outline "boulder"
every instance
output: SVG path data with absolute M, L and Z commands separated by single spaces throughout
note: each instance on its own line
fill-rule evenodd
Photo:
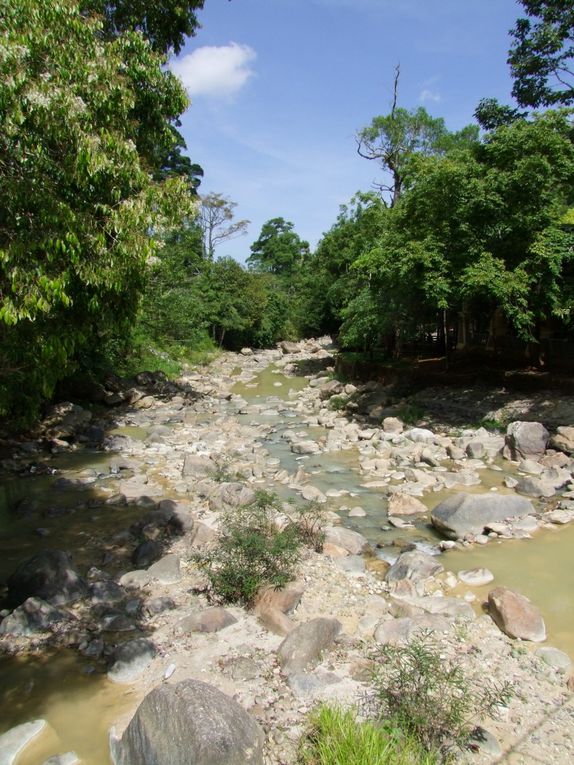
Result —
M 389 516 L 395 516 L 421 514 L 428 512 L 428 508 L 419 500 L 412 495 L 402 494 L 398 492 L 391 495 L 388 502 L 387 512 Z
M 543 497 L 552 497 L 555 493 L 555 489 L 551 484 L 539 478 L 528 476 L 518 478 L 515 490 L 521 494 L 536 498 Z
M 208 456 L 193 454 L 185 454 L 182 472 L 182 477 L 187 478 L 203 478 L 211 472 L 215 470 L 215 464 Z
M 301 440 L 303 441 L 292 442 L 290 448 L 293 453 L 302 455 L 319 453 L 320 449 L 319 445 L 315 441 L 309 440 Z
M 301 672 L 318 660 L 323 651 L 330 648 L 334 642 L 341 629 L 341 623 L 336 619 L 320 617 L 300 625 L 290 632 L 278 649 L 278 661 L 287 675 Z
M 284 354 L 298 353 L 301 349 L 298 343 L 285 340 L 280 343 L 280 348 Z
M 443 571 L 443 567 L 436 557 L 429 555 L 418 550 L 414 550 L 402 553 L 388 571 L 385 577 L 387 582 L 396 582 L 407 579 L 415 582 L 424 580 Z
M 110 738 L 111 757 L 114 765 L 135 765 L 142 762 L 151 765 L 246 765 L 263 765 L 264 735 L 256 721 L 235 701 L 211 685 L 195 680 L 185 680 L 179 683 L 160 685 L 145 697 L 121 738 L 116 738 L 112 730 Z
M 399 434 L 403 432 L 404 425 L 400 419 L 393 417 L 385 417 L 382 422 L 384 432 L 394 434 Z
M 548 646 L 549 647 L 540 647 L 535 651 L 535 655 L 537 656 L 548 665 L 554 668 L 558 672 L 562 674 L 569 674 L 573 667 L 573 663 L 568 654 L 556 648 Z
M 230 612 L 223 608 L 219 607 L 211 607 L 183 618 L 176 624 L 176 630 L 184 633 L 193 632 L 212 633 L 217 632 L 237 622 L 237 620 Z
M 220 484 L 215 491 L 209 498 L 209 506 L 211 510 L 216 512 L 251 504 L 255 499 L 255 491 L 249 486 L 240 482 L 226 482 Z
M 369 545 L 367 539 L 359 533 L 340 526 L 329 526 L 324 528 L 325 539 L 325 543 L 341 548 L 351 554 L 356 555 L 360 554 L 366 550 Z
M 162 553 L 162 545 L 158 540 L 148 539 L 139 544 L 132 553 L 131 560 L 133 564 L 139 568 L 146 568 L 152 564 L 160 558 Z
M 48 726 L 45 720 L 36 720 L 13 727 L 5 733 L 0 736 L 0 765 L 13 765 L 21 751 L 39 734 Z
M 307 485 L 303 487 L 301 492 L 302 498 L 307 501 L 316 502 L 320 504 L 326 504 L 327 498 L 323 492 L 318 488 L 312 485 Z
M 3 619 L 0 625 L 0 634 L 9 634 L 23 636 L 27 636 L 46 631 L 56 624 L 72 620 L 73 618 L 68 612 L 57 609 L 48 603 L 36 597 L 30 597 L 10 614 Z
M 512 518 L 521 518 L 535 511 L 530 500 L 518 496 L 488 493 L 480 494 L 469 494 L 462 492 L 451 495 L 431 511 L 431 522 L 437 529 L 448 537 L 458 539 L 470 534 L 481 534 L 489 523 L 502 521 Z
M 470 586 L 482 586 L 488 584 L 494 580 L 494 576 L 492 572 L 485 568 L 476 568 L 468 570 L 462 570 L 458 572 L 458 577 L 461 582 Z
M 88 592 L 88 586 L 73 564 L 69 554 L 60 550 L 45 550 L 22 563 L 7 581 L 9 601 L 17 606 L 30 597 L 37 597 L 53 605 L 61 605 L 76 601 L 86 596 Z
M 187 503 L 180 501 L 169 499 L 165 499 L 159 502 L 158 507 L 159 512 L 169 512 L 169 517 L 168 526 L 170 531 L 174 534 L 184 534 L 192 531 L 195 520 L 191 506 Z
M 52 438 L 69 438 L 74 436 L 80 431 L 87 427 L 92 417 L 92 413 L 78 405 L 70 402 L 61 402 L 50 407 L 46 417 L 42 422 L 42 426 L 48 436 Z
M 550 445 L 552 448 L 570 455 L 574 455 L 574 426 L 561 426 L 557 428 L 557 432 L 550 440 Z
M 414 427 L 408 430 L 403 432 L 403 436 L 416 443 L 434 443 L 435 439 L 435 434 L 428 429 Z
M 549 433 L 543 425 L 537 422 L 530 422 L 516 421 L 509 424 L 507 428 L 506 439 L 506 444 L 503 451 L 503 456 L 509 459 L 518 460 L 532 458 L 537 459 L 543 456 L 549 439 Z
M 303 587 L 296 585 L 289 585 L 284 588 L 276 588 L 272 586 L 266 586 L 259 591 L 255 599 L 254 606 L 255 612 L 263 608 L 275 608 L 285 614 L 289 614 L 298 606 L 304 591 Z
M 278 635 L 285 636 L 289 634 L 296 626 L 289 617 L 277 608 L 265 605 L 263 605 L 256 610 L 258 620 L 266 629 Z
M 489 592 L 488 597 L 489 612 L 498 627 L 510 637 L 536 642 L 543 642 L 546 638 L 546 628 L 540 612 L 526 597 L 506 587 L 498 587 Z
M 328 381 L 320 387 L 320 397 L 323 401 L 327 399 L 334 395 L 338 395 L 344 392 L 344 387 L 342 383 L 337 380 L 332 379 Z
M 392 619 L 388 619 L 380 623 L 374 633 L 374 637 L 375 641 L 382 644 L 397 645 L 402 645 L 408 643 L 417 633 L 429 631 L 448 632 L 451 627 L 450 621 L 441 615 L 429 614 L 425 613 L 417 616 Z
M 113 655 L 112 663 L 107 675 L 111 681 L 121 684 L 133 682 L 138 679 L 152 662 L 156 654 L 156 649 L 152 641 L 144 638 L 137 638 L 126 642 L 117 647 Z
M 174 584 L 181 580 L 180 563 L 180 557 L 174 554 L 168 554 L 156 562 L 147 569 L 147 572 L 151 581 L 155 580 L 164 585 Z

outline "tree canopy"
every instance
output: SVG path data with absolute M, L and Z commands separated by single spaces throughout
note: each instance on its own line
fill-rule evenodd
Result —
M 570 0 L 519 0 L 526 14 L 526 18 L 520 18 L 511 32 L 513 40 L 508 59 L 514 81 L 512 94 L 522 107 L 533 107 L 572 104 L 574 100 L 574 6 Z
M 302 265 L 309 252 L 309 244 L 305 241 L 301 240 L 294 230 L 294 224 L 284 220 L 281 216 L 269 220 L 263 225 L 259 237 L 251 246 L 251 254 L 246 261 L 253 270 L 284 276 L 290 275 Z
M 188 103 L 178 79 L 163 68 L 163 59 L 138 32 L 127 32 L 109 40 L 101 37 L 102 21 L 86 16 L 73 0 L 23 0 L 2 6 L 3 56 L 0 65 L 0 210 L 0 287 L 2 298 L 0 309 L 0 407 L 11 410 L 15 400 L 28 396 L 35 400 L 50 393 L 56 381 L 74 364 L 81 350 L 97 343 L 136 313 L 147 261 L 156 249 L 150 231 L 193 211 L 183 180 L 175 176 L 160 183 L 152 178 L 158 149 L 168 151 L 174 144 L 172 125 Z

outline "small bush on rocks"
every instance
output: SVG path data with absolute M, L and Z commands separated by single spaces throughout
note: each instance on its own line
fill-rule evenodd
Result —
M 400 730 L 387 726 L 371 722 L 359 722 L 353 711 L 340 709 L 322 705 L 312 713 L 307 731 L 301 742 L 298 755 L 298 765 L 437 765 L 441 761 L 435 754 L 427 752 L 416 739 L 403 734 Z
M 513 694 L 510 684 L 497 685 L 482 677 L 479 684 L 469 681 L 458 661 L 441 657 L 439 645 L 431 633 L 422 632 L 405 646 L 394 646 L 386 645 L 378 649 L 377 664 L 373 679 L 374 691 L 371 700 L 375 709 L 370 710 L 379 719 L 390 719 L 409 736 L 413 736 L 429 751 L 441 753 L 442 762 L 451 761 L 455 750 L 468 747 L 477 722 L 487 715 L 494 716 L 498 706 L 507 704 Z
M 221 533 L 217 545 L 211 550 L 195 555 L 193 559 L 207 575 L 214 593 L 224 602 L 251 605 L 258 590 L 265 585 L 283 587 L 292 579 L 295 566 L 300 556 L 301 541 L 296 523 L 290 523 L 280 530 L 275 521 L 279 508 L 277 496 L 260 490 L 252 503 L 224 512 L 221 517 Z
M 316 501 L 310 501 L 304 505 L 295 508 L 291 521 L 302 544 L 313 549 L 317 552 L 322 552 L 325 536 L 323 529 L 325 525 L 326 515 L 324 508 Z

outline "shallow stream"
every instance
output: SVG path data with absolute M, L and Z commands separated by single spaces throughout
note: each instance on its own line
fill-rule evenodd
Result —
M 72 651 L 62 650 L 19 658 L 0 658 L 0 733 L 20 723 L 42 717 L 52 726 L 17 761 L 17 765 L 40 765 L 55 752 L 76 751 L 86 765 L 109 765 L 107 735 L 110 725 L 134 704 L 130 687 L 112 684 L 89 663 Z M 81 570 L 95 562 L 94 555 L 102 552 L 102 540 L 126 526 L 142 512 L 138 507 L 104 507 L 96 487 L 98 474 L 112 455 L 86 451 L 70 455 L 60 455 L 43 462 L 60 470 L 60 477 L 94 476 L 94 487 L 58 489 L 57 478 L 48 475 L 19 477 L 0 485 L 0 581 L 38 550 L 53 546 L 73 550 Z M 328 507 L 338 512 L 343 522 L 380 546 L 379 555 L 391 560 L 400 551 L 393 543 L 400 538 L 436 552 L 438 537 L 426 521 L 417 521 L 412 528 L 400 529 L 388 527 L 384 489 L 365 488 L 359 470 L 359 452 L 357 448 L 305 457 L 293 454 L 282 434 L 287 428 L 306 431 L 312 439 L 325 434 L 325 429 L 307 425 L 303 417 L 291 407 L 295 394 L 309 384 L 305 377 L 288 377 L 269 366 L 252 382 L 238 381 L 232 390 L 246 401 L 248 413 L 236 415 L 244 422 L 265 423 L 271 430 L 262 442 L 270 457 L 279 460 L 279 466 L 292 473 L 301 465 L 310 475 L 310 482 L 325 493 L 341 492 L 341 496 L 329 497 Z M 571 602 L 574 591 L 574 526 L 538 532 L 532 540 L 507 540 L 468 550 L 447 552 L 442 558 L 445 568 L 454 571 L 480 566 L 489 568 L 495 575 L 495 584 L 511 586 L 531 598 L 541 610 L 548 626 L 548 642 L 574 655 L 574 609 Z M 38 517 L 16 516 L 12 509 L 23 498 L 36 501 L 42 510 L 69 508 L 70 512 L 49 514 L 41 521 L 46 531 L 37 533 Z M 504 472 L 488 469 L 481 472 L 482 486 L 472 487 L 470 491 L 506 490 L 503 484 Z M 138 425 L 125 427 L 116 432 L 136 440 L 144 439 L 148 431 Z M 478 609 L 489 588 L 466 588 L 459 586 L 459 593 L 474 592 Z M 431 508 L 446 496 L 447 492 L 426 495 L 421 499 Z M 359 505 L 367 512 L 364 518 L 348 518 L 348 509 Z M 238 409 L 233 400 L 227 405 L 230 415 Z M 219 415 L 200 415 L 203 422 Z M 281 487 L 283 497 L 295 494 Z

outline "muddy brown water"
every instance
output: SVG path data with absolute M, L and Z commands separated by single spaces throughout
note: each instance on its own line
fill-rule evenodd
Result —
M 47 719 L 50 729 L 38 737 L 17 760 L 17 765 L 39 765 L 56 752 L 76 751 L 85 765 L 109 765 L 108 731 L 112 723 L 134 707 L 134 695 L 129 686 L 119 686 L 109 682 L 92 664 L 68 649 L 24 657 L 0 659 L 0 733 L 20 723 L 39 718 Z M 272 432 L 262 440 L 271 457 L 279 458 L 281 467 L 293 473 L 300 464 L 311 476 L 311 482 L 325 492 L 332 490 L 345 492 L 341 497 L 329 498 L 329 507 L 339 512 L 343 522 L 384 547 L 380 555 L 391 558 L 399 553 L 393 542 L 399 536 L 432 551 L 440 540 L 426 521 L 417 521 L 412 529 L 389 529 L 386 522 L 386 499 L 382 490 L 362 488 L 363 477 L 359 473 L 359 453 L 356 448 L 304 457 L 294 455 L 281 435 L 285 429 L 306 430 L 312 439 L 324 434 L 323 428 L 307 428 L 301 417 L 289 408 L 289 391 L 301 391 L 309 382 L 303 377 L 287 377 L 269 366 L 253 382 L 238 381 L 233 390 L 251 404 L 257 404 L 279 413 L 239 415 L 240 420 L 268 424 Z M 97 508 L 98 492 L 95 486 L 79 491 L 54 489 L 55 478 L 48 476 L 27 476 L 0 484 L 0 579 L 4 579 L 20 561 L 58 540 L 57 547 L 73 550 L 82 570 L 92 563 L 106 536 L 129 525 L 141 511 L 136 508 Z M 495 574 L 495 585 L 506 584 L 531 598 L 540 608 L 548 626 L 549 642 L 574 655 L 574 610 L 571 603 L 574 590 L 574 526 L 539 531 L 532 540 L 508 540 L 469 550 L 447 552 L 441 559 L 447 569 L 454 571 L 479 566 L 488 568 Z M 105 469 L 109 454 L 82 452 L 49 460 L 69 478 Z M 10 509 L 23 497 L 36 498 L 41 508 L 70 507 L 75 511 L 52 519 L 16 518 Z M 482 470 L 483 487 L 471 487 L 470 491 L 506 490 L 503 485 L 504 471 Z M 115 431 L 137 440 L 145 438 L 146 428 L 128 426 Z M 477 610 L 490 588 L 467 588 L 461 585 L 456 589 L 461 595 L 470 590 L 477 596 Z M 365 509 L 367 517 L 349 519 L 344 509 L 358 505 Z M 422 500 L 431 508 L 451 492 L 425 495 Z M 39 525 L 48 527 L 51 536 L 42 539 L 34 531 Z M 209 422 L 209 416 L 201 415 L 201 422 Z M 282 497 L 293 493 L 281 488 Z

